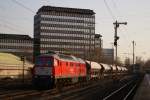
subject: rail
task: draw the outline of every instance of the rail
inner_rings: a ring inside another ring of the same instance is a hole
[[[102,99],[105,100],[131,100],[134,95],[137,88],[141,81],[141,78],[134,78],[136,79],[132,80],[124,85],[118,89],[114,91],[110,94]]]

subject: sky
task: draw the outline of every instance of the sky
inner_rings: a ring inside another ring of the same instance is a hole
[[[95,27],[96,33],[97,33],[102,35],[103,43],[103,47],[106,48],[111,48],[113,47],[114,33],[114,27],[113,23],[117,20],[119,22],[127,22],[127,25],[120,25],[118,29],[118,35],[120,38],[118,41],[118,56],[122,59],[124,59],[128,57],[132,58],[132,41],[134,40],[136,44],[135,47],[135,56],[142,57],[143,61],[150,58],[150,44],[149,46],[150,40],[150,0],[1,0],[0,5],[0,33],[19,34],[24,34],[29,35],[33,38],[33,20],[34,16],[39,8],[44,5],[56,6],[63,7],[67,7],[78,8],[89,9],[93,10],[96,14],[95,13],[96,22],[95,20],[96,29]]]

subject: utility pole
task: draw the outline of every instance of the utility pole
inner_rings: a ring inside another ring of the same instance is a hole
[[[112,66],[114,62],[114,46],[113,42],[109,43],[111,44],[113,52],[113,55],[111,61]]]
[[[22,82],[24,83],[25,76],[24,76],[25,64],[25,58],[26,60],[25,56],[21,56],[21,61],[23,62],[22,69]]]
[[[133,64],[134,66],[135,58],[135,41],[134,40],[132,41],[133,47]]]
[[[99,63],[102,62],[102,45],[103,47],[102,42],[102,35],[100,35],[100,52],[99,59]]]
[[[114,25],[115,32],[114,39],[115,53],[115,57],[116,63],[115,64],[117,69],[117,40],[119,40],[119,36],[117,36],[117,28],[119,28],[119,25],[127,25],[127,22],[117,22],[117,19],[116,22],[113,23]]]
[[[102,37],[100,41],[101,41],[100,45],[101,43],[101,47],[100,50],[101,48],[100,57],[101,61],[99,62],[103,62],[104,55],[103,50],[103,40]]]

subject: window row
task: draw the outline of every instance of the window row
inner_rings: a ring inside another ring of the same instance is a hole
[[[70,30],[72,31],[66,30],[53,30],[47,29],[43,29],[39,31],[42,33],[60,33],[73,34],[90,34],[82,31],[74,31]],[[93,32],[93,34],[94,34],[94,33]]]
[[[78,20],[91,21],[91,22],[96,18],[91,16],[91,18],[81,17],[74,17],[68,16],[64,16],[50,15],[41,15],[41,17],[46,18],[52,18],[65,19],[74,19]]]
[[[6,48],[11,49],[32,49],[34,47],[30,46],[32,47],[26,46],[18,46],[6,45],[0,45],[0,48],[4,48],[8,49]]]
[[[70,42],[63,42],[59,41],[61,42],[53,41],[41,41],[40,44],[36,43],[33,45],[37,46],[46,44],[50,45],[51,44],[64,45],[76,45],[85,46],[89,46],[89,43],[82,43],[72,42],[74,43]],[[90,45],[94,45],[96,44],[92,44]]]
[[[93,21],[86,21],[82,20],[70,19],[64,19],[60,18],[62,19],[58,18],[42,18],[39,20],[43,21],[41,20],[46,21],[53,21],[60,22],[64,22],[77,23],[81,23],[92,24],[96,23],[95,22],[94,18]],[[35,24],[39,22],[40,21],[36,22]]]
[[[95,31],[94,29],[81,29],[69,28],[65,28],[51,27],[41,27],[41,29],[54,30],[59,30],[72,31],[80,31],[88,33],[92,33],[91,34],[93,33],[94,35]]]
[[[32,50],[28,49],[30,50],[24,49],[12,48],[2,48],[4,49],[0,49],[0,51],[7,52],[20,52],[29,53],[33,53],[33,50],[31,49]]]
[[[13,39],[15,40],[11,39],[7,39],[3,38],[4,39],[0,39],[0,43],[15,43],[13,44],[22,43],[28,44],[32,43],[32,40],[17,40]]]
[[[32,47],[34,45],[30,43],[2,43],[1,41],[0,45],[13,46],[19,46],[28,47]]]
[[[86,35],[84,36],[89,36],[90,34],[90,33],[88,33],[80,31],[73,31],[59,30],[53,30],[43,29],[39,32],[35,33],[35,35],[50,35],[52,33],[53,34],[57,33],[55,34],[60,34],[61,37],[61,34],[68,34],[73,35],[76,36],[74,35],[78,36],[80,35],[81,36]],[[91,35],[92,37],[94,35],[95,38],[95,34],[96,33],[91,33]]]
[[[69,48],[67,49],[71,48],[69,49],[74,48],[83,48],[81,49],[85,48],[83,49],[89,49],[89,46],[85,46],[75,45],[59,45],[49,44],[45,45],[47,44],[42,44],[41,47],[44,48],[48,47],[61,48]],[[90,46],[93,47],[95,46]]]
[[[90,43],[90,41],[88,40],[73,40],[59,39],[51,39],[45,38],[41,38],[41,41],[46,42],[46,41],[49,42],[64,42],[77,43]],[[92,41],[91,39],[91,44],[94,44],[94,40]]]
[[[42,35],[53,36],[66,36],[71,37],[72,36],[84,38],[89,36],[90,35],[80,34],[71,34],[59,33],[41,33],[41,37]]]
[[[89,40],[94,40],[94,36],[92,34],[91,36],[87,35],[85,36],[87,37],[80,37],[78,36],[77,38],[77,36],[73,34],[72,36],[57,36],[45,35],[41,35],[40,39],[41,38],[50,39],[60,39],[64,40],[62,39],[69,40],[75,40],[73,41],[86,40],[84,41],[91,39]]]
[[[74,28],[87,29],[95,29],[95,24],[91,24],[81,23],[75,23],[63,22],[49,21],[41,21],[41,26],[46,27],[59,27],[70,28]],[[38,28],[38,26],[37,24],[35,28]]]
[[[53,15],[53,16],[68,16],[68,17],[81,17],[81,18],[84,18],[85,17],[85,18],[95,18],[95,14],[93,12],[92,13],[90,12],[89,13],[86,13],[84,14],[84,13],[82,13],[82,12],[85,12],[85,11],[82,11],[81,13],[72,13],[72,12],[70,12],[68,13],[68,12],[55,12],[55,11],[51,11],[51,12],[43,12],[41,13],[42,15]],[[86,12],[87,12],[87,11]]]

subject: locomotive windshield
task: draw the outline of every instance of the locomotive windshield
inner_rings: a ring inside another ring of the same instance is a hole
[[[36,60],[36,65],[42,65],[40,66],[45,65],[46,65],[50,67],[51,65],[52,67],[52,59],[48,57],[38,57]]]

